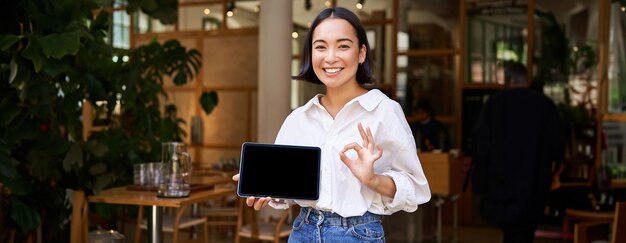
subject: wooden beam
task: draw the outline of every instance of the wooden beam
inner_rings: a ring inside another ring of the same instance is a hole
[[[602,117],[602,121],[622,122],[626,122],[626,114],[623,113],[617,114],[604,113]]]
[[[454,109],[455,110],[454,115],[456,121],[460,121],[457,123],[456,142],[456,149],[457,147],[460,151],[462,147],[462,126],[463,102],[462,93],[465,83],[465,73],[467,62],[467,1],[465,0],[459,0],[459,38],[458,48],[459,54],[457,60],[458,60],[457,77],[457,84],[455,88],[455,101],[456,105]]]
[[[227,17],[228,19],[227,12],[227,8],[228,0],[222,0],[222,29],[228,29],[227,22]]]
[[[504,87],[504,85],[495,83],[463,83],[462,85],[463,89],[503,89]]]
[[[392,9],[392,30],[390,47],[391,49],[391,60],[389,60],[391,69],[389,84],[391,85],[390,93],[392,99],[397,99],[397,93],[396,95],[397,87],[397,60],[398,54],[397,39],[397,35],[399,27],[398,28],[399,8],[399,0],[393,0]]]
[[[529,86],[533,81],[533,69],[534,71],[533,65],[534,65],[533,61],[534,51],[535,23],[534,19],[535,11],[535,0],[527,0],[527,34],[526,38],[527,46],[527,61],[526,65],[527,69],[527,77],[529,77],[530,82]]]
[[[453,55],[460,54],[460,49],[426,49],[422,50],[410,50],[399,52],[398,51],[398,55],[402,55],[418,57],[423,56],[449,56]]]
[[[255,91],[258,89],[257,85],[234,85],[212,84],[210,85],[202,86],[201,89],[203,91],[244,91],[246,92],[251,91]],[[185,86],[180,87],[176,86],[170,86],[164,87],[164,90],[168,92],[173,91],[181,91],[194,92],[196,91],[198,87],[185,85],[187,86]]]
[[[598,3],[598,68],[597,72],[598,82],[598,97],[596,113],[596,139],[594,171],[598,171],[597,169],[600,167],[602,159],[602,153],[603,135],[603,130],[602,126],[603,122],[603,115],[607,112],[607,108],[606,104],[608,100],[608,72],[609,50],[609,39],[611,11],[611,0],[599,0]],[[591,183],[595,180],[595,175],[588,176]]]
[[[144,42],[152,40],[153,38],[162,39],[174,39],[191,38],[206,37],[217,36],[221,37],[226,36],[256,35],[258,34],[258,27],[251,27],[253,28],[229,29],[220,29],[207,31],[201,30],[182,31],[174,32],[148,33],[138,33],[134,35],[136,42],[144,41]]]

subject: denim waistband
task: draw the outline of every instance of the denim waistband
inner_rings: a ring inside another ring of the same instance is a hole
[[[300,209],[300,213],[305,221],[306,222],[312,221],[320,225],[349,227],[355,225],[373,222],[382,221],[383,216],[367,212],[363,216],[344,217],[332,212],[322,211],[308,207],[304,207]]]

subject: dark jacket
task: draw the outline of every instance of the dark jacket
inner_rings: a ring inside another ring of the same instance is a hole
[[[504,90],[490,98],[486,103],[477,122],[475,132],[475,151],[473,181],[473,191],[481,196],[481,211],[484,219],[494,224],[503,226],[520,223],[536,221],[541,216],[549,193],[552,176],[552,162],[559,162],[563,160],[565,146],[564,127],[555,105],[549,98],[537,92],[524,88]]]
[[[411,123],[410,127],[416,140],[416,144],[419,150],[424,151],[431,151],[431,149],[427,148],[427,140],[434,148],[432,149],[439,149],[443,151],[448,151],[450,147],[450,144],[448,132],[445,126],[438,120],[432,117],[427,123],[422,123],[418,121]]]

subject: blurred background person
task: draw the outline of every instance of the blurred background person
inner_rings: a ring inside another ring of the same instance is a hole
[[[436,150],[447,151],[450,146],[449,135],[446,127],[436,118],[436,114],[429,100],[425,99],[420,99],[416,107],[416,121],[410,123],[410,126],[416,141],[417,148],[421,151],[431,151]]]
[[[473,181],[474,192],[479,195],[481,216],[487,221],[501,228],[504,233],[504,242],[533,242],[534,233],[541,218],[549,195],[553,171],[553,163],[563,161],[565,146],[564,133],[560,116],[554,103],[544,95],[528,88],[527,72],[525,66],[519,63],[512,63],[505,70],[505,89],[488,99],[478,119],[474,135],[476,143],[475,150]]]

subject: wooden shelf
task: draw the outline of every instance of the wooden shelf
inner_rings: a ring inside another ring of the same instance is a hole
[[[622,122],[626,122],[626,114],[604,114],[603,116],[603,120],[606,121]]]
[[[412,50],[402,51],[398,52],[398,55],[400,56],[407,55],[405,56],[419,57],[424,56],[428,57],[437,56],[447,56],[460,54],[460,50],[456,49],[426,49],[422,50]]]
[[[495,83],[463,83],[463,89],[504,89],[504,85]]]

